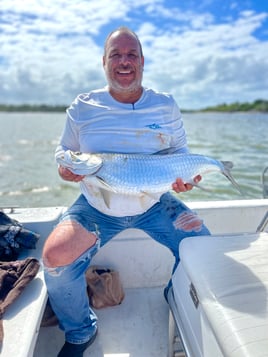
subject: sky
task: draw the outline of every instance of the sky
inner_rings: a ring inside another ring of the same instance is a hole
[[[102,65],[103,44],[109,32],[122,25],[129,27],[137,33],[143,46],[145,62],[143,85],[159,91],[171,93],[182,109],[198,109],[223,103],[244,102],[252,102],[258,99],[268,99],[268,0],[94,0],[0,0],[0,104],[25,104],[69,105],[78,94],[106,86],[106,81]]]

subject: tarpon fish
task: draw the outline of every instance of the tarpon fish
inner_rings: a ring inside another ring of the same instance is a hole
[[[84,181],[95,185],[104,190],[131,195],[137,195],[146,193],[151,195],[168,192],[172,188],[172,184],[177,178],[181,178],[184,183],[189,183],[195,186],[200,186],[194,183],[194,178],[198,175],[202,175],[209,172],[217,171],[221,173],[241,192],[239,187],[230,172],[233,165],[231,161],[219,161],[206,156],[195,154],[155,154],[151,155],[145,154],[123,154],[105,153],[89,154],[72,152],[68,150],[57,157],[57,163],[68,168],[75,173],[86,175]]]

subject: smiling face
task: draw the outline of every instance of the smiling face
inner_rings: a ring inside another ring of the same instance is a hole
[[[140,98],[142,91],[142,77],[144,61],[144,58],[141,52],[141,48],[139,43],[135,36],[128,32],[124,32],[116,31],[111,35],[106,44],[105,53],[103,57],[103,64],[108,84],[110,94],[118,101],[126,103],[133,103]]]

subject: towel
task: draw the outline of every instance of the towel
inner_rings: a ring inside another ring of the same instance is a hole
[[[4,338],[3,323],[2,319],[4,313],[7,309],[18,297],[25,288],[30,281],[35,277],[39,269],[40,265],[39,261],[34,258],[27,258],[23,260],[12,261],[8,262],[4,262],[0,261],[0,343],[2,343]]]

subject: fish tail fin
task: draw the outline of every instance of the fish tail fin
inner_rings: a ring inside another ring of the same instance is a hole
[[[240,187],[231,174],[230,170],[233,168],[233,163],[230,161],[221,161],[221,162],[223,165],[224,169],[222,171],[223,175],[227,178],[238,191],[241,194],[243,194],[241,189]]]
[[[233,162],[229,161],[221,161],[221,162],[226,170],[229,171],[233,168],[234,164],[233,166]]]

